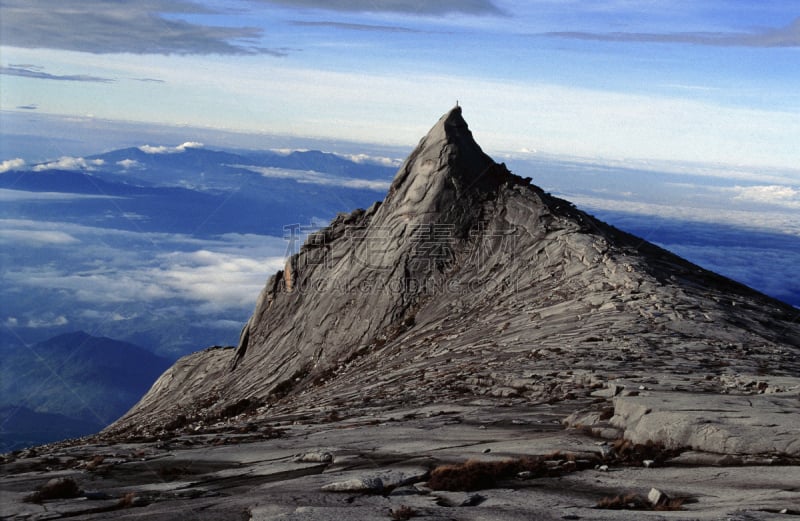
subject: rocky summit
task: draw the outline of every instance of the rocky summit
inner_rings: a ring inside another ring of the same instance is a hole
[[[398,171],[384,201],[336,218],[328,227],[310,235],[300,250],[266,284],[236,347],[207,349],[178,360],[128,414],[96,436],[3,456],[2,518],[113,518],[298,520],[357,519],[771,519],[800,514],[800,311],[688,262],[648,242],[607,225],[515,175],[481,151],[457,106],[435,124]]]

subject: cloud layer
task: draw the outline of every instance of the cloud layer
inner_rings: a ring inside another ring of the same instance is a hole
[[[262,2],[297,7],[341,11],[368,12],[390,12],[421,15],[440,15],[448,13],[481,14],[500,14],[501,10],[490,0],[439,0],[435,1],[417,0],[262,0]]]
[[[293,179],[299,183],[323,185],[324,186],[337,186],[349,188],[374,190],[380,192],[385,192],[389,187],[392,182],[385,180],[371,180],[328,175],[323,173],[313,171],[295,170],[271,167],[261,167],[246,165],[230,165],[230,166],[256,172],[267,178]]]
[[[29,65],[11,65],[9,66],[0,66],[0,74],[4,75],[25,77],[29,78],[40,79],[64,81],[90,82],[99,83],[112,83],[116,80],[90,75],[57,75],[44,72],[41,67]]]
[[[4,0],[2,28],[0,39],[3,45],[27,48],[50,48],[94,53],[175,54],[187,55],[192,54],[261,54],[286,55],[284,50],[263,48],[257,43],[263,34],[262,29],[251,27],[234,27],[203,25],[176,19],[175,15],[195,15],[211,14],[210,10],[198,4],[184,0],[145,0],[134,2],[109,2],[101,0],[71,0],[67,2],[40,0]]]
[[[565,32],[547,32],[545,36],[573,39],[616,42],[680,43],[699,45],[717,46],[766,47],[800,47],[800,17],[786,26],[766,29],[758,32],[746,33],[683,32],[679,33],[650,33],[620,32],[602,33],[569,31]]]

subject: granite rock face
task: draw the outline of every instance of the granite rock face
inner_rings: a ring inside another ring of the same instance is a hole
[[[657,370],[677,374],[688,372],[799,374],[800,330],[797,310],[688,262],[664,250],[603,223],[515,175],[483,153],[456,106],[436,123],[400,168],[383,203],[338,216],[328,227],[310,236],[300,252],[286,261],[285,269],[269,279],[243,332],[237,349],[191,354],[169,370],[138,405],[108,431],[153,430],[177,415],[206,419],[243,410],[304,403],[330,407],[371,402],[426,403],[480,397],[539,400],[563,399],[580,381],[547,376],[554,371],[569,369],[615,374]]]

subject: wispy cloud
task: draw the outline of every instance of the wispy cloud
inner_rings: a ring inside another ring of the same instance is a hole
[[[97,54],[112,53],[201,55],[206,54],[234,55],[257,54],[286,55],[286,49],[269,49],[258,45],[263,32],[260,28],[205,25],[176,19],[175,15],[207,15],[216,12],[197,3],[185,0],[145,0],[134,2],[109,2],[102,0],[71,0],[67,3],[42,0],[3,0],[3,30],[0,34],[0,42],[4,45],[27,48],[45,48],[78,51]]]
[[[622,200],[570,194],[555,194],[566,198],[580,207],[591,212],[601,210],[653,216],[670,219],[708,223],[724,223],[728,225],[745,229],[762,229],[794,236],[800,238],[800,215],[795,211],[758,211],[701,207],[647,203],[629,200]]]
[[[299,183],[329,186],[338,186],[350,188],[373,190],[381,192],[385,192],[390,187],[390,181],[386,180],[369,180],[353,178],[333,176],[313,171],[295,170],[271,167],[261,167],[246,165],[228,165],[232,167],[249,170],[260,174],[265,177],[285,179],[293,179]]]
[[[327,27],[346,30],[377,32],[412,33],[418,33],[422,31],[404,27],[381,25],[377,25],[337,22],[333,21],[294,21],[291,25],[310,27]]]
[[[161,79],[151,78],[131,78],[132,80],[145,83],[166,83],[166,81]]]
[[[141,168],[142,164],[138,161],[133,159],[126,159],[115,162],[120,166],[124,169],[127,170],[135,168]]]
[[[149,154],[168,154],[181,153],[186,151],[186,149],[193,148],[203,148],[204,144],[197,142],[186,142],[182,144],[174,147],[168,146],[157,146],[145,145],[138,147],[142,152]]]
[[[38,105],[34,104],[27,104],[25,105],[20,105],[16,107],[17,109],[26,110],[36,110],[38,109]]]
[[[32,169],[37,172],[42,171],[55,169],[62,170],[94,170],[96,167],[104,165],[105,161],[102,159],[87,159],[80,157],[63,156],[57,160],[35,165]]]
[[[542,34],[546,36],[572,39],[617,42],[679,43],[710,46],[771,47],[800,47],[800,17],[786,26],[770,28],[748,33],[702,32],[654,33],[620,32],[603,33],[570,31],[564,32],[548,32]]]
[[[736,194],[733,200],[766,204],[786,207],[791,208],[800,209],[800,189],[791,186],[779,185],[760,185],[756,186],[737,186],[732,189]]]
[[[17,76],[29,78],[50,80],[65,81],[89,82],[100,83],[112,83],[116,81],[112,79],[89,75],[61,75],[51,74],[43,71],[41,67],[27,65],[29,66],[9,65],[11,66],[0,66],[0,75]]]
[[[67,233],[59,231],[31,230],[20,229],[0,229],[0,243],[13,244],[20,244],[35,245],[39,244],[54,245],[59,245],[74,244],[80,242],[78,239]]]
[[[490,0],[439,0],[435,1],[415,0],[260,0],[265,3],[278,4],[294,7],[320,9],[340,11],[369,12],[390,12],[421,15],[441,15],[449,13],[458,13],[478,15],[483,14],[499,14],[503,12]]]
[[[7,160],[0,162],[0,174],[8,171],[20,169],[26,167],[26,160],[19,158],[14,158],[16,159]]]
[[[404,160],[396,158],[392,158],[381,156],[376,156],[360,153],[362,154],[337,154],[339,156],[359,164],[374,164],[389,167],[399,167]]]
[[[83,199],[113,199],[117,198],[116,196],[55,192],[33,192],[29,191],[8,189],[2,188],[0,191],[0,202],[38,201],[65,201]]]

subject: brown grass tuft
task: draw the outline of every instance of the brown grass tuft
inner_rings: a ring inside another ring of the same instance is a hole
[[[515,478],[520,472],[529,472],[531,477],[539,477],[549,475],[553,472],[543,464],[544,458],[526,457],[525,458],[496,461],[482,461],[472,460],[459,464],[442,465],[433,469],[427,485],[434,490],[461,491],[472,491],[493,488],[499,480]]]
[[[396,509],[390,511],[390,518],[397,521],[404,521],[416,517],[418,513],[412,508],[404,505]]]
[[[599,509],[634,510],[674,511],[682,510],[682,507],[687,498],[671,498],[664,502],[654,506],[647,498],[635,493],[627,493],[629,494],[605,497],[600,500],[595,507]]]
[[[67,477],[63,478],[53,478],[34,492],[23,498],[23,501],[33,503],[40,503],[43,501],[53,499],[68,499],[81,496],[83,493],[77,483],[72,478]]]
[[[119,500],[117,506],[121,508],[129,508],[133,506],[136,496],[134,492],[129,492],[122,496]]]

